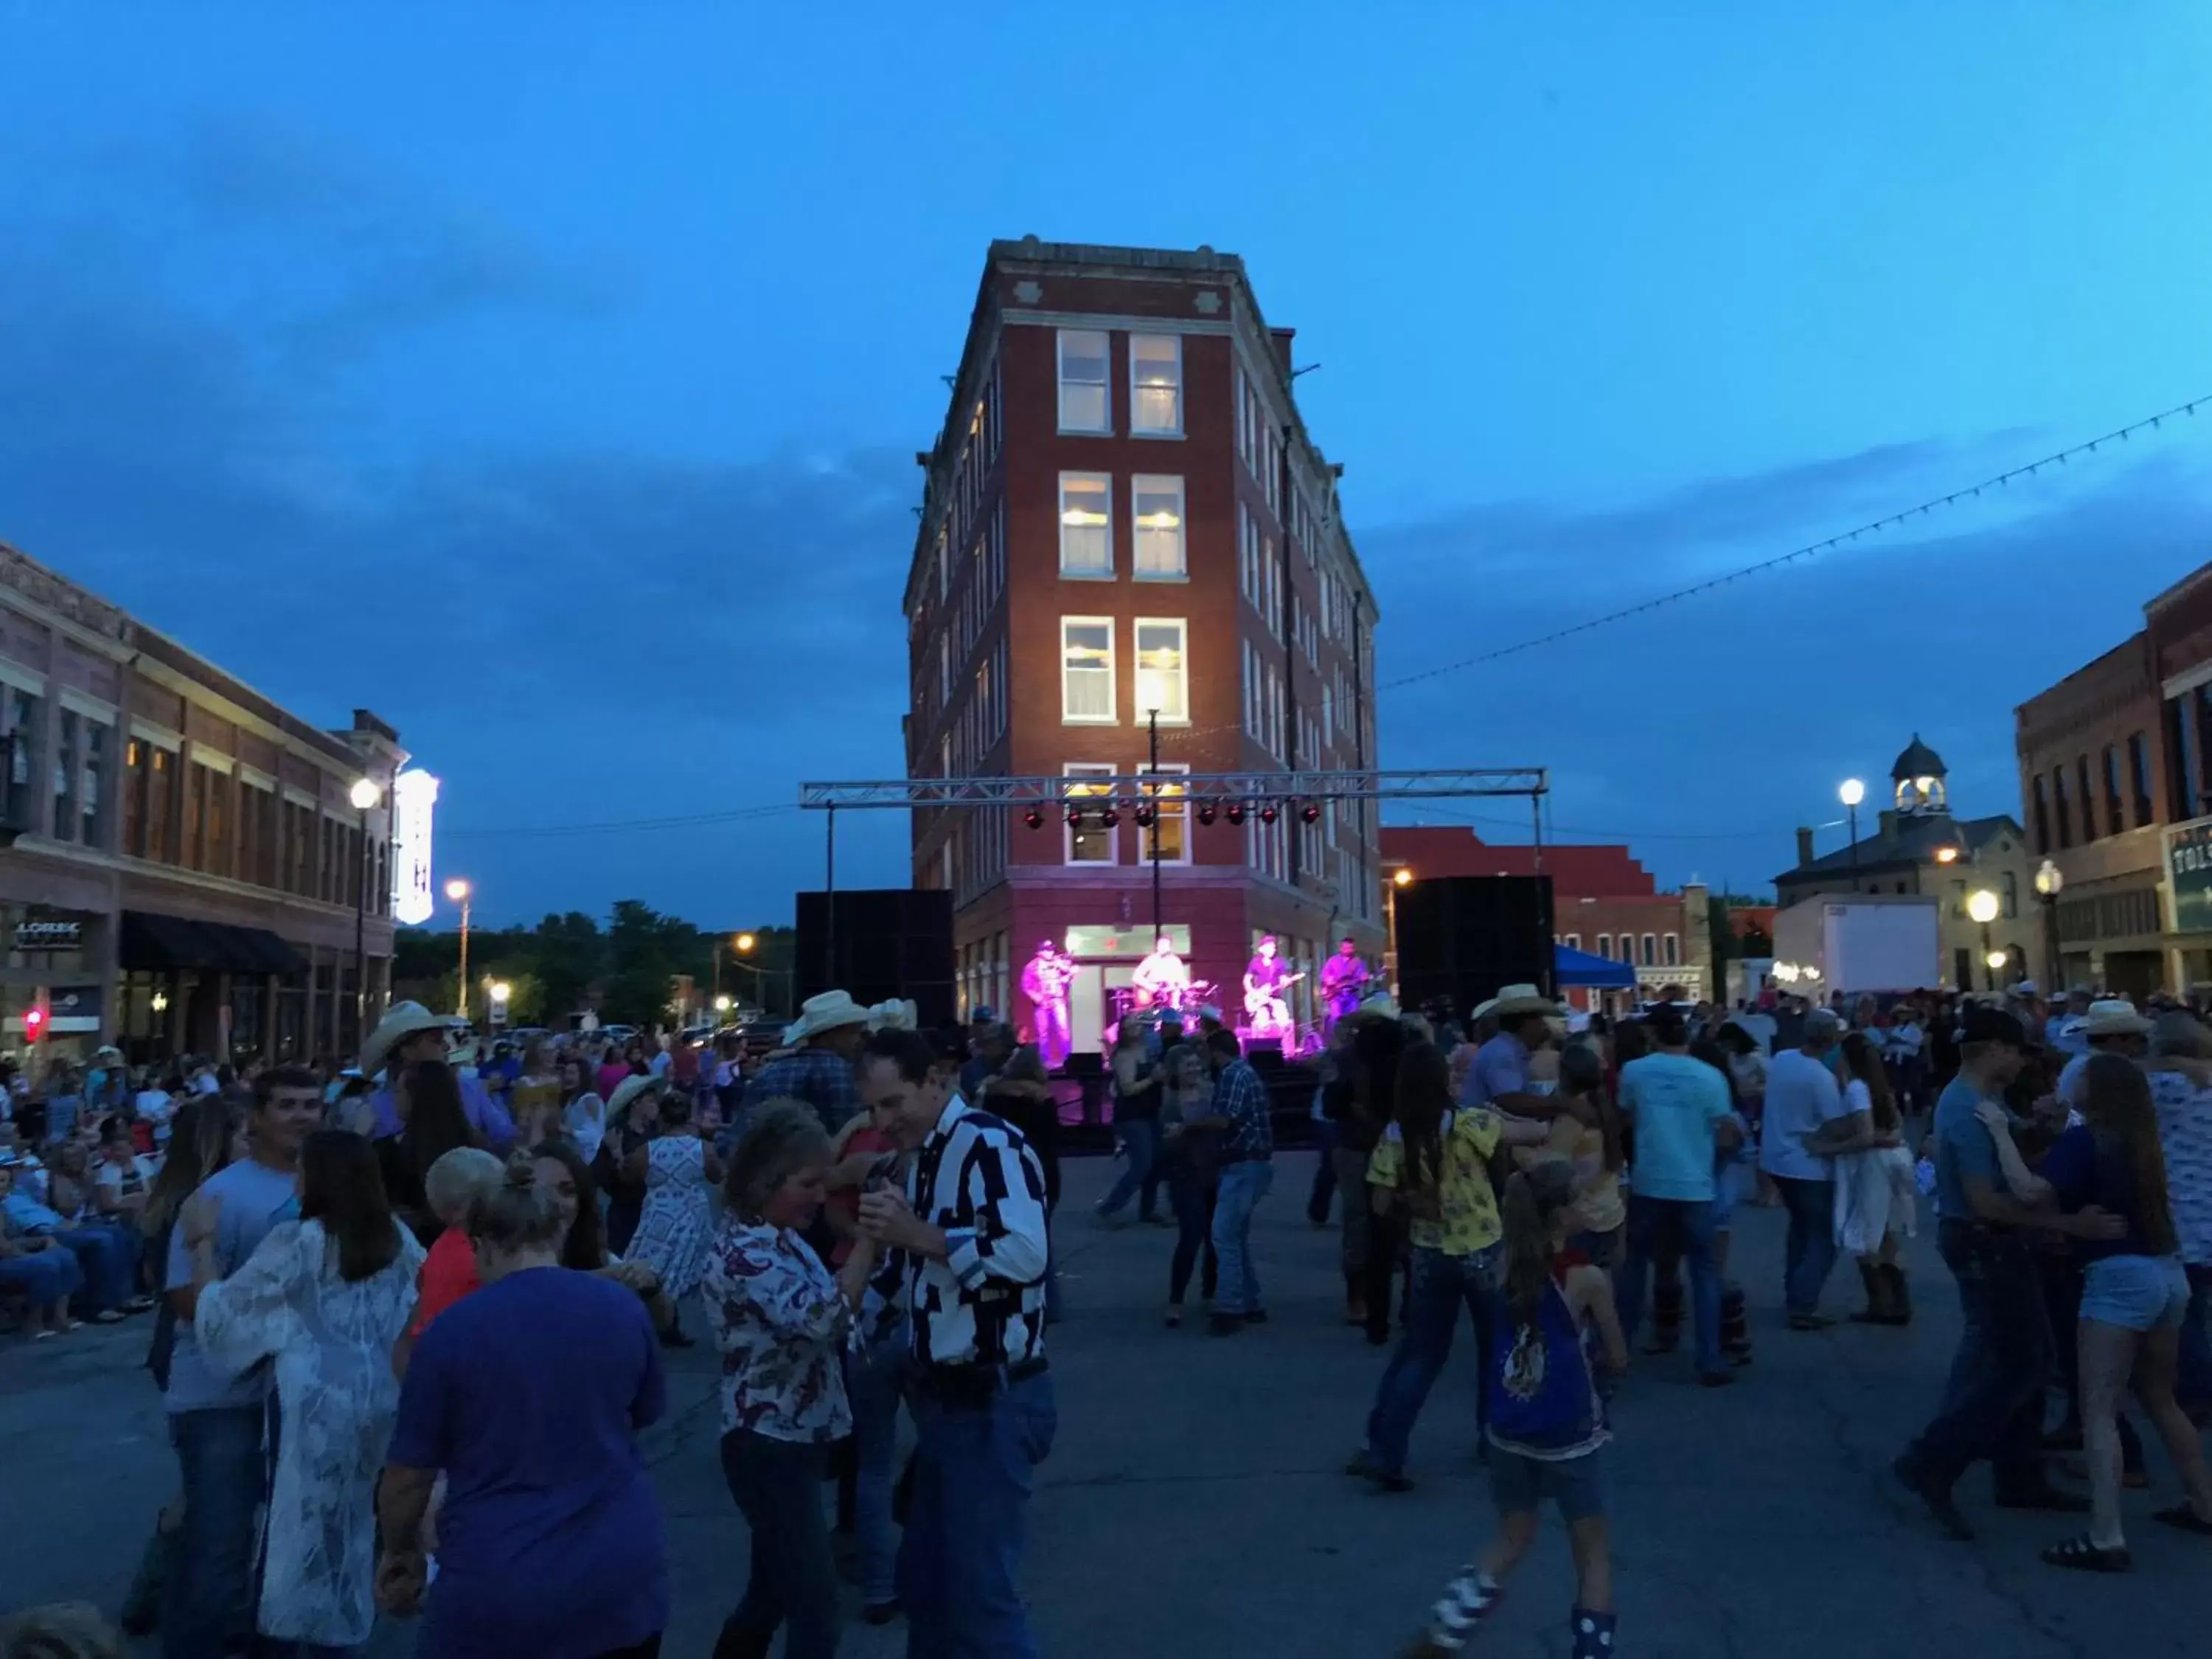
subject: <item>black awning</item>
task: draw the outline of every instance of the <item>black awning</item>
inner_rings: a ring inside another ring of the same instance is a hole
[[[126,970],[198,969],[246,974],[288,975],[303,970],[306,963],[292,946],[270,930],[192,921],[157,913],[125,911],[121,917],[118,963]]]

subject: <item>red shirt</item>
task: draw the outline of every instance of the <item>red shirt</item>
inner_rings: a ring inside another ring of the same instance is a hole
[[[857,1129],[846,1141],[841,1160],[858,1155],[894,1152],[894,1143],[871,1126]],[[833,1209],[848,1223],[857,1223],[861,1192],[858,1188],[830,1193],[825,1201],[826,1207]],[[849,1237],[841,1237],[832,1253],[831,1268],[841,1267],[851,1251],[853,1242]]]
[[[405,1334],[410,1340],[418,1339],[440,1313],[482,1286],[472,1247],[464,1228],[450,1227],[442,1232],[429,1249],[418,1275],[418,1301]]]

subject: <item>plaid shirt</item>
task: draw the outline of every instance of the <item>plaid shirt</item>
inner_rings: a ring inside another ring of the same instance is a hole
[[[1249,1062],[1240,1059],[1225,1065],[1215,1079],[1213,1115],[1228,1121],[1221,1150],[1223,1163],[1269,1160],[1273,1152],[1272,1101],[1267,1085]]]
[[[770,1061],[747,1085],[740,1110],[748,1115],[767,1100],[793,1098],[814,1107],[826,1127],[833,1134],[860,1109],[852,1062],[830,1048],[807,1046]]]

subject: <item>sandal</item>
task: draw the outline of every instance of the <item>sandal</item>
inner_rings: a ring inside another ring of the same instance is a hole
[[[2096,1546],[2086,1534],[2045,1548],[2040,1556],[2045,1564],[2062,1568],[2109,1573],[2130,1571],[2133,1561],[2126,1547],[2106,1548]]]
[[[2198,1516],[2188,1502],[2185,1501],[2172,1506],[2154,1511],[2152,1518],[2157,1522],[2180,1530],[2203,1535],[2212,1535],[2212,1522]]]

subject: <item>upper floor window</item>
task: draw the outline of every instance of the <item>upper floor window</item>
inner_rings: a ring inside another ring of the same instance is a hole
[[[1179,619],[1139,619],[1134,623],[1138,684],[1138,714],[1142,716],[1156,711],[1162,723],[1184,724],[1188,720],[1188,673],[1185,621]]]
[[[1109,375],[1109,352],[1108,335],[1105,331],[1064,330],[1058,331],[1058,420],[1060,431],[1079,433],[1109,433],[1112,428]]]
[[[1642,939],[1642,964],[1647,966],[1656,965],[1654,935],[1646,933]]]
[[[1602,957],[1611,959],[1613,949],[1613,937],[1610,933],[1601,933],[1595,936],[1596,954]]]
[[[2134,806],[2134,823],[2138,829],[2152,823],[2153,809],[2148,742],[2146,733],[2137,732],[2128,738],[2129,762]]]
[[[1180,336],[1130,336],[1131,432],[1155,435],[1182,435]]]
[[[1063,861],[1071,864],[1111,864],[1118,861],[1117,829],[1101,822],[1097,810],[1081,810],[1091,799],[1107,800],[1108,792],[1104,784],[1086,781],[1109,779],[1115,774],[1111,764],[1067,763],[1063,766],[1063,774],[1070,781],[1065,790],[1068,807],[1074,815],[1066,827]]]
[[[1670,933],[1662,937],[1662,964],[1668,966],[1679,966],[1680,942],[1678,934]]]
[[[1187,574],[1184,528],[1184,483],[1181,477],[1139,475],[1133,479],[1133,572],[1137,577],[1182,577]]]
[[[1112,621],[1103,617],[1062,617],[1060,626],[1063,663],[1063,722],[1070,724],[1110,724],[1115,720],[1115,669]]]
[[[1112,576],[1113,571],[1111,517],[1111,478],[1105,474],[1064,473],[1060,475],[1060,572],[1063,576]]]

